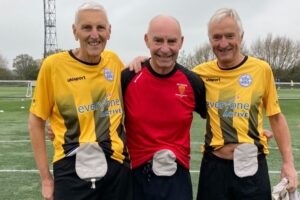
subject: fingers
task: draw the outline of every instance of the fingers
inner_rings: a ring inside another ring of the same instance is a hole
[[[290,192],[294,192],[297,188],[298,184],[298,180],[297,177],[288,177],[288,183],[287,190]]]
[[[50,125],[47,127],[47,135],[49,140],[53,141],[55,137],[54,133]]]
[[[294,192],[297,189],[298,185],[298,179],[297,172],[295,168],[293,163],[284,163],[281,172],[281,178],[282,178],[286,177],[288,180],[288,185],[286,189],[290,192]]]
[[[46,180],[42,181],[42,193],[45,200],[54,200],[54,195],[53,197],[54,191],[54,184],[53,179],[48,179],[50,180]]]
[[[273,132],[272,132],[268,130],[264,129],[263,131],[263,135],[267,138],[267,142],[269,143],[273,136]]]
[[[137,56],[139,57],[134,58],[130,63],[126,65],[127,69],[128,67],[130,71],[134,71],[136,73],[140,71],[141,71],[142,65],[141,67],[141,63],[147,60],[149,58],[145,56]]]

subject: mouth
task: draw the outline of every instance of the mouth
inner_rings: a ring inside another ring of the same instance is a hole
[[[100,41],[88,41],[88,45],[95,47],[99,45],[100,45]]]
[[[164,59],[168,59],[173,57],[172,53],[171,55],[162,55],[156,54],[157,57]]]
[[[224,48],[226,49],[219,49],[217,50],[221,53],[226,53],[231,51],[233,49],[229,48]]]

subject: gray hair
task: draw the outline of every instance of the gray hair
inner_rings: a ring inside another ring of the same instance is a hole
[[[244,32],[241,20],[236,10],[227,8],[221,8],[216,11],[210,19],[208,23],[208,37],[209,35],[210,25],[215,22],[218,22],[226,17],[231,17],[237,24],[239,29],[240,35],[243,35]]]
[[[75,14],[75,24],[77,23],[78,17],[79,12],[83,10],[97,10],[103,12],[107,17],[107,13],[105,9],[102,5],[98,3],[93,1],[89,1],[84,3],[80,6],[78,8]]]

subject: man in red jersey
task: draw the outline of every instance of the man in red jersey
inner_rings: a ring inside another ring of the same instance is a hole
[[[182,47],[183,39],[179,22],[175,18],[168,16],[160,15],[155,17],[150,21],[148,31],[144,37],[145,42],[151,53],[151,58],[142,64],[142,68],[140,72],[136,74],[127,70],[123,71],[121,79],[125,106],[125,125],[129,152],[132,163],[134,196],[134,200],[158,200],[163,199],[171,200],[175,199],[180,200],[192,200],[192,185],[189,171],[190,153],[190,131],[193,115],[193,111],[197,111],[204,119],[206,115],[205,93],[203,81],[197,75],[180,65],[176,61],[180,48]]]

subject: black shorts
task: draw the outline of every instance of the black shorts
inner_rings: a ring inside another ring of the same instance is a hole
[[[204,153],[201,165],[200,172],[197,200],[271,200],[271,190],[267,162],[264,154],[258,155],[258,170],[255,175],[247,177],[241,178],[235,175],[233,165],[233,161],[220,158],[211,153]]]
[[[131,172],[129,168],[114,160],[110,158],[107,158],[108,169],[107,173],[103,178],[96,182],[96,188],[94,189],[91,188],[92,185],[90,181],[86,181],[79,178],[76,173],[75,168],[75,156],[70,156],[72,157],[67,157],[54,163],[53,167],[54,175],[54,199],[57,200],[132,200],[132,191]]]
[[[137,168],[132,170],[133,174],[133,200],[192,200],[192,186],[190,174],[189,170],[185,168],[179,164],[177,164],[177,169],[176,173],[172,176],[157,176],[153,173],[152,168],[152,163],[147,163]]]

